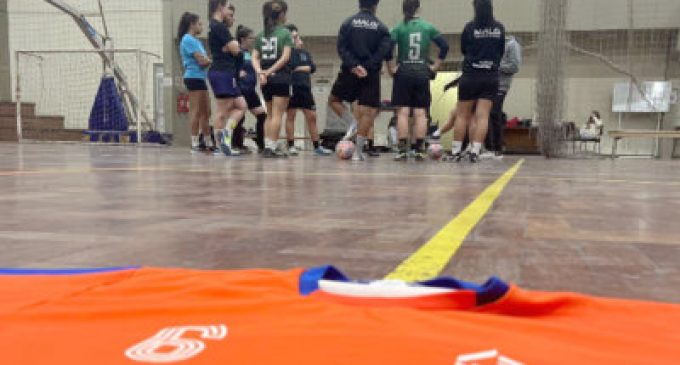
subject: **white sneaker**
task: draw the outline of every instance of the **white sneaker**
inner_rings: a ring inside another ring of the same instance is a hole
[[[365,161],[365,158],[362,153],[356,151],[352,158],[352,161],[359,162]]]
[[[480,159],[484,160],[488,160],[496,158],[495,157],[495,153],[490,151],[486,151],[483,153],[479,155]]]
[[[288,148],[288,154],[291,156],[298,156],[299,154],[299,149],[298,151],[297,147],[293,146],[293,147]]]

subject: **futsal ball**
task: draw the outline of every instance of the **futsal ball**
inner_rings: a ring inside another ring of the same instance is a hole
[[[443,154],[443,149],[441,145],[439,144],[431,144],[428,149],[428,153],[429,157],[433,160],[438,160],[442,158]]]
[[[355,150],[355,146],[353,142],[349,141],[342,141],[337,144],[336,149],[336,153],[339,159],[343,160],[347,160],[352,158],[353,155]]]

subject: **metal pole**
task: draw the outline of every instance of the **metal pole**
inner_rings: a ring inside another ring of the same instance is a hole
[[[137,92],[140,98],[138,98],[139,102],[137,106],[136,114],[137,122],[137,141],[139,147],[142,143],[142,110],[143,106],[142,104],[143,100],[141,99],[142,87],[142,54],[141,50],[137,50],[137,74],[138,72],[137,79]]]
[[[15,52],[16,76],[16,114],[17,136],[17,142],[21,143],[23,138],[22,127],[22,116],[21,109],[22,111],[21,98],[21,83],[20,74],[21,76],[20,67],[20,52]]]
[[[655,157],[660,157],[660,137],[657,136],[655,140]],[[657,113],[657,128],[656,130],[658,134],[661,130],[662,118],[662,113]]]

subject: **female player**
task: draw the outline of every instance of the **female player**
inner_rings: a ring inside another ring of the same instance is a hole
[[[238,155],[237,150],[232,150],[231,135],[237,123],[244,115],[246,108],[245,100],[241,96],[237,81],[238,72],[242,64],[242,55],[238,41],[230,34],[229,27],[233,26],[235,7],[226,0],[210,0],[209,9],[211,16],[209,38],[209,43],[213,59],[213,63],[208,75],[217,103],[217,110],[215,126],[217,142],[220,148],[221,153],[227,156]]]
[[[237,37],[241,47],[244,57],[243,67],[240,73],[239,86],[251,114],[257,119],[256,130],[256,141],[260,153],[264,152],[265,125],[267,114],[256,91],[258,75],[253,67],[251,50],[253,49],[255,37],[253,30],[242,25],[237,28]],[[238,147],[243,147],[243,135],[246,131],[243,127],[244,117],[239,124],[234,134],[234,144]]]
[[[467,130],[473,147],[468,154],[471,162],[476,164],[479,160],[479,155],[488,130],[489,115],[499,87],[499,71],[500,63],[505,51],[505,29],[503,25],[494,19],[492,0],[473,0],[475,15],[474,20],[468,23],[464,29],[461,39],[461,49],[464,56],[463,72],[459,86],[458,120],[455,126],[453,149],[454,161],[460,161],[466,156],[462,151],[463,141]]]
[[[298,29],[295,25],[290,24],[285,27],[290,31],[294,41],[295,47],[292,52],[290,66],[292,70],[292,89],[293,93],[288,108],[286,122],[286,131],[288,142],[288,151],[290,155],[294,156],[299,153],[295,145],[294,133],[295,127],[295,118],[298,110],[302,110],[306,121],[312,142],[314,146],[314,153],[318,156],[328,156],[333,152],[320,145],[320,137],[318,132],[316,106],[312,92],[311,81],[311,76],[316,70],[316,66],[310,53],[304,49],[304,45]]]
[[[391,32],[392,41],[397,44],[397,56],[396,63],[392,60],[388,62],[388,69],[394,77],[394,83],[392,97],[392,103],[397,109],[399,140],[399,152],[394,160],[401,161],[407,161],[410,147],[409,138],[409,116],[412,112],[416,120],[415,131],[415,159],[423,162],[426,157],[424,143],[427,133],[428,113],[431,103],[430,81],[436,73],[447,56],[449,49],[449,45],[438,30],[431,24],[417,16],[420,9],[420,0],[403,0],[404,21],[397,25]],[[431,42],[436,44],[439,49],[439,54],[433,65],[429,65],[428,61]]]
[[[198,15],[187,12],[182,16],[179,24],[177,38],[179,42],[179,48],[184,68],[184,83],[189,92],[191,127],[191,151],[196,152],[214,151],[214,147],[210,138],[206,138],[204,146],[199,143],[199,133],[202,132],[204,136],[210,136],[210,127],[209,122],[211,110],[207,84],[205,80],[207,76],[206,70],[213,62],[208,58],[207,53],[197,36],[203,32],[203,25]]]
[[[290,31],[284,27],[288,8],[287,3],[282,0],[272,0],[266,2],[263,7],[264,30],[256,36],[255,45],[252,57],[253,66],[258,75],[267,108],[267,120],[265,126],[266,137],[263,157],[270,158],[288,157],[285,153],[279,150],[277,146],[283,115],[287,109],[290,97],[291,73],[288,67],[293,47],[293,41]]]

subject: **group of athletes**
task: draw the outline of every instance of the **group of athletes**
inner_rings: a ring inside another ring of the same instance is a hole
[[[245,130],[243,126],[246,112],[250,111],[257,119],[256,142],[264,158],[281,158],[299,153],[295,147],[294,126],[296,111],[303,110],[316,155],[326,156],[333,152],[321,146],[310,76],[317,69],[294,24],[287,24],[288,6],[284,0],[268,0],[263,7],[263,30],[257,34],[246,26],[239,26],[234,37],[229,30],[234,24],[235,7],[227,0],[209,0],[209,39],[210,57],[197,37],[204,31],[199,15],[185,12],[180,22],[178,34],[179,47],[185,71],[184,80],[190,95],[192,150],[232,156],[251,152],[244,145]],[[355,139],[356,145],[353,160],[363,162],[369,137],[381,105],[380,83],[383,64],[394,80],[391,104],[396,108],[399,144],[396,160],[405,162],[411,156],[418,160],[426,159],[425,142],[427,137],[428,113],[431,103],[430,81],[434,79],[449,51],[449,44],[434,26],[419,17],[420,0],[403,0],[404,20],[390,31],[376,16],[379,0],[359,0],[360,11],[344,21],[338,33],[337,49],[342,62],[341,70],[332,88],[328,103],[336,115],[352,122],[345,139]],[[492,0],[474,0],[475,18],[465,26],[460,45],[464,58],[462,77],[447,87],[458,86],[459,102],[446,127],[455,129],[453,147],[447,159],[458,162],[465,158],[477,163],[488,131],[489,115],[499,91],[499,67],[505,51],[505,28],[494,18]],[[210,124],[211,108],[207,82],[209,82],[217,105],[212,133]],[[288,149],[281,148],[278,141],[285,113]],[[411,116],[415,119],[414,136],[415,148],[412,152],[409,123]],[[430,62],[430,48],[433,43],[439,50],[436,60]],[[259,83],[265,104],[264,109],[256,90]],[[435,138],[442,134],[440,129],[433,134]],[[354,106],[347,109],[345,102]]]

